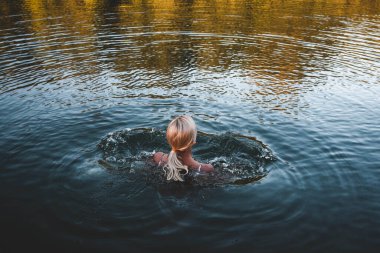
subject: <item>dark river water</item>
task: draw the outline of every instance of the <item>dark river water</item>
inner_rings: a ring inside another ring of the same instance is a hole
[[[145,1],[67,0],[0,0],[0,221],[1,227],[0,252],[335,252],[380,252],[380,0],[306,0],[284,1],[248,0],[149,0]],[[194,158],[215,164],[216,172],[208,175],[189,175],[184,183],[167,183],[160,170],[151,165],[150,155],[155,151],[169,151],[164,136],[165,127],[173,117],[182,114],[192,115],[198,127],[200,139],[194,149]]]

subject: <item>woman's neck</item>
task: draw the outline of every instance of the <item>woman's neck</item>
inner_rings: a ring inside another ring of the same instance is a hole
[[[183,164],[191,167],[195,167],[197,166],[197,162],[193,159],[192,155],[192,151],[191,148],[190,148],[185,151],[181,152],[179,155],[181,156]]]

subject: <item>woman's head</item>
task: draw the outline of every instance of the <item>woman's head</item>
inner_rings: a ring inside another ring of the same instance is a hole
[[[168,143],[171,145],[172,149],[168,156],[168,162],[163,168],[166,173],[167,180],[183,181],[183,175],[188,173],[188,166],[184,165],[177,155],[177,152],[182,152],[187,150],[194,145],[196,141],[196,137],[197,133],[196,126],[192,118],[189,116],[183,115],[185,116],[179,116],[174,119],[170,122],[168,126],[166,135]],[[183,171],[183,173],[180,172]]]
[[[179,152],[185,151],[196,143],[196,139],[197,131],[195,123],[191,117],[186,115],[182,115],[184,116],[179,116],[174,119],[169,123],[166,134],[167,140],[172,147],[172,151],[176,152],[181,151]]]

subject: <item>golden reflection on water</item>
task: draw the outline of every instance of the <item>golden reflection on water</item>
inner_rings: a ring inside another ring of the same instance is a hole
[[[320,68],[317,63],[337,54],[333,49],[335,41],[333,37],[323,35],[338,28],[344,28],[350,19],[355,19],[376,17],[380,12],[380,1],[354,1],[340,0],[318,1],[273,1],[259,0],[253,1],[215,0],[181,1],[171,0],[131,1],[71,0],[59,1],[25,0],[20,6],[26,28],[41,46],[35,55],[42,58],[46,55],[58,54],[53,63],[42,65],[47,69],[63,67],[76,73],[91,75],[105,71],[104,66],[118,73],[128,72],[132,69],[143,69],[167,77],[181,71],[184,75],[178,84],[157,80],[155,85],[170,88],[187,84],[193,70],[217,73],[216,79],[226,76],[238,78],[231,81],[237,88],[242,81],[248,86],[240,91],[247,97],[255,97],[255,101],[261,100],[265,103],[272,99],[280,102],[271,109],[287,109],[279,104],[292,102],[297,104],[300,90],[311,88],[300,85],[305,77],[313,70]],[[12,28],[10,3],[1,1],[0,6],[2,15],[1,34],[7,28]],[[127,81],[131,78],[126,75],[124,84],[116,84],[127,89],[135,86],[128,87]],[[101,50],[106,52],[99,56]]]

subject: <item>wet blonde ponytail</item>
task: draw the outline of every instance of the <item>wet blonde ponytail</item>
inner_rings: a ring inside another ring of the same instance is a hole
[[[182,181],[184,181],[182,177],[182,175],[184,175],[188,173],[188,166],[181,164],[183,163],[179,160],[176,152],[172,150],[169,154],[167,163],[166,164],[163,168],[166,174],[167,180]],[[181,173],[181,171],[185,171],[185,173]]]
[[[168,156],[168,160],[166,164],[163,168],[166,174],[167,180],[184,181],[182,176],[188,173],[188,166],[184,165],[180,159],[178,152],[183,152],[189,149],[193,145],[195,144],[197,132],[195,123],[190,116],[183,115],[176,118],[170,122],[168,126],[166,135],[168,142],[172,148],[172,149]]]

